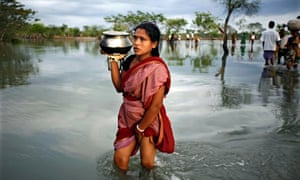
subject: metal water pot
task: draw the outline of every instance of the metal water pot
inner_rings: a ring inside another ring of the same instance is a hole
[[[299,31],[300,29],[300,19],[291,19],[293,20],[289,20],[287,24],[289,30],[295,31]]]
[[[129,33],[120,31],[105,31],[104,33],[103,31],[103,36],[101,40],[100,39],[100,44],[99,44],[101,49],[104,53],[109,55],[118,54],[127,54],[130,50],[132,46],[132,44],[129,38]]]

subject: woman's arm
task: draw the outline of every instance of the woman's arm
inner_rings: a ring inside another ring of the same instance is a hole
[[[117,92],[121,92],[120,81],[121,83],[121,73],[120,71],[118,62],[122,59],[123,59],[125,55],[115,55],[111,56],[108,56],[111,70],[111,76],[112,82]]]
[[[119,67],[118,62],[114,61],[110,61],[111,71],[111,76],[112,82],[117,92],[121,92],[120,83],[121,79]]]
[[[161,86],[156,94],[153,96],[152,101],[149,107],[146,111],[144,116],[140,123],[139,122],[138,126],[141,130],[145,130],[154,120],[155,118],[158,114],[163,104],[163,99],[165,95],[165,86]]]

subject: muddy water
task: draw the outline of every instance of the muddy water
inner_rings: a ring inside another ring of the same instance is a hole
[[[161,46],[161,54],[169,66],[172,76],[172,85],[170,93],[165,100],[168,113],[172,121],[176,139],[176,152],[170,155],[158,153],[156,160],[156,168],[148,173],[140,167],[138,155],[132,158],[127,175],[120,174],[112,165],[113,141],[116,129],[116,117],[122,97],[114,91],[110,79],[105,56],[99,55],[97,42],[83,42],[73,41],[38,42],[15,45],[7,44],[1,45],[0,52],[1,87],[0,91],[1,133],[1,179],[176,179],[295,179],[299,176],[300,152],[300,107],[299,72],[295,70],[287,71],[283,66],[263,67],[262,52],[259,41],[254,46],[254,51],[250,53],[248,44],[244,47],[237,46],[231,49],[231,54],[224,59],[219,41],[201,41],[197,46],[192,42],[179,41],[173,48],[164,41]]]

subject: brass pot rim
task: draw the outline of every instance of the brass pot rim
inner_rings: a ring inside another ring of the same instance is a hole
[[[113,36],[128,36],[129,34],[129,33],[122,31],[104,31],[103,33],[104,35]]]

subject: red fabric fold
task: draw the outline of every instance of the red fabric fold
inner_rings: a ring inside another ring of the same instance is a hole
[[[124,84],[133,72],[139,69],[140,67],[150,63],[159,63],[163,64],[167,71],[168,71],[169,77],[167,80],[166,85],[166,90],[165,94],[167,94],[169,91],[171,83],[170,74],[170,73],[167,66],[163,60],[159,57],[153,56],[154,57],[149,57],[145,59],[128,70],[129,71],[124,72],[124,74],[121,80],[121,89],[123,89],[124,85]]]
[[[173,130],[171,124],[171,122],[169,118],[166,113],[165,107],[163,105],[162,108],[160,110],[163,126],[163,136],[162,141],[158,144],[156,144],[156,146],[159,150],[161,152],[169,153],[173,153],[175,150],[175,140]]]
[[[159,57],[150,57],[145,59],[136,65],[132,67],[127,71],[123,72],[121,80],[121,88],[123,92],[124,100],[123,104],[120,109],[119,115],[119,124],[122,119],[121,127],[120,124],[116,136],[116,142],[125,138],[132,137],[135,133],[135,126],[141,120],[137,118],[143,114],[138,114],[138,112],[142,112],[137,108],[142,108],[145,112],[150,105],[154,90],[152,89],[148,92],[142,90],[141,99],[139,94],[135,94],[132,96],[134,90],[136,90],[135,83],[138,89],[140,85],[149,85],[149,87],[153,87],[152,84],[153,84],[151,80],[147,83],[148,78],[146,69],[147,67],[147,71],[150,66],[147,65],[155,64],[150,67],[151,71],[156,70],[159,72],[163,72],[165,79],[160,80],[158,77],[158,82],[163,83],[156,86],[155,89],[162,85],[166,86],[165,87],[165,95],[169,92],[171,81],[170,77],[170,73],[167,66],[163,60]],[[158,115],[156,118],[156,125],[145,129],[144,136],[148,137],[153,136],[153,142],[159,151],[169,153],[173,153],[175,146],[175,142],[170,120],[166,112],[164,105],[163,104]],[[138,76],[136,74],[142,75],[140,79],[134,80],[132,75]],[[133,155],[136,153],[139,145],[137,145],[132,154]],[[147,86],[144,86],[140,89],[147,88]],[[163,67],[157,65],[159,64],[163,65]],[[151,79],[156,79],[155,76]],[[141,74],[142,71],[145,74]]]

